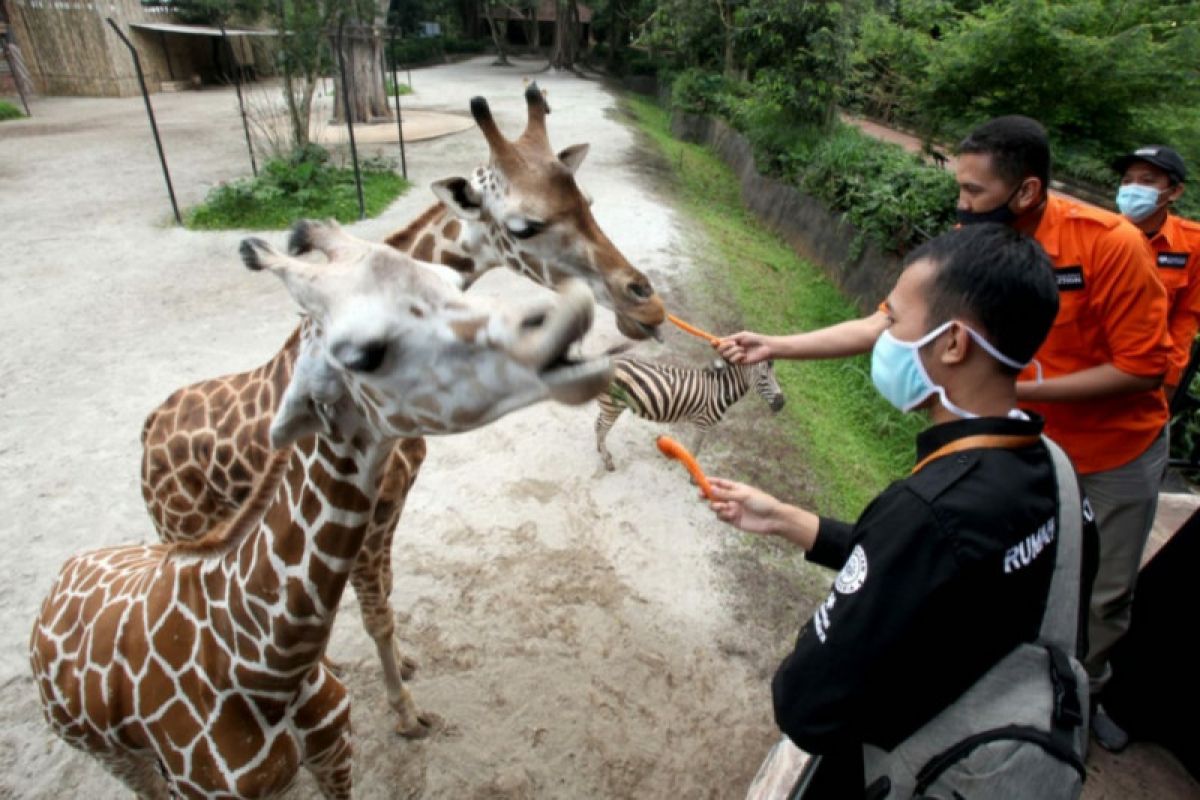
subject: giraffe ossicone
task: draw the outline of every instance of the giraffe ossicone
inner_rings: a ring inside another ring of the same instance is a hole
[[[469,107],[488,144],[491,163],[474,171],[470,177],[454,177],[435,182],[431,188],[447,210],[464,224],[460,238],[466,257],[483,250],[500,253],[502,264],[548,287],[571,276],[587,281],[599,303],[615,311],[618,329],[628,338],[641,339],[657,335],[658,327],[666,320],[665,307],[647,277],[633,266],[599,226],[591,212],[591,203],[574,178],[589,149],[587,144],[577,144],[555,153],[549,142],[545,119],[550,109],[535,82],[526,89],[527,123],[522,135],[511,141],[500,131],[485,98],[474,97]],[[485,260],[465,266],[469,283],[493,265]]]
[[[230,520],[194,542],[111,547],[79,554],[67,560],[42,605],[29,642],[31,664],[46,720],[61,739],[91,755],[140,797],[276,797],[288,789],[301,766],[311,771],[326,798],[350,798],[352,749],[349,693],[322,661],[339,601],[375,518],[393,459],[406,457],[400,437],[471,430],[523,405],[558,396],[575,402],[602,389],[611,372],[605,357],[563,365],[561,355],[587,332],[591,317],[591,292],[575,284],[534,308],[466,298],[440,272],[385,247],[355,240],[331,225],[311,225],[309,232],[331,262],[318,266],[279,252],[261,240],[245,240],[241,251],[247,266],[277,273],[310,318],[296,367],[283,392],[287,409],[271,427],[272,453],[262,480]],[[429,369],[428,349],[446,373],[414,402],[410,372]],[[403,722],[420,728],[411,699],[401,685]]]

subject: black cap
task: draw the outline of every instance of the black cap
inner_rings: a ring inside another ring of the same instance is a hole
[[[1182,183],[1186,180],[1187,170],[1182,158],[1176,150],[1164,145],[1150,145],[1140,148],[1118,159],[1113,164],[1113,168],[1122,175],[1134,161],[1143,161],[1161,169],[1175,182]]]

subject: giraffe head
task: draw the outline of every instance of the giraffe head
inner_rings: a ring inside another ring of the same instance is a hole
[[[608,359],[572,360],[565,356],[569,347],[583,337],[592,324],[593,296],[580,281],[565,282],[552,299],[514,306],[463,294],[459,276],[447,267],[416,261],[389,247],[356,239],[335,224],[303,221],[294,226],[288,249],[295,255],[315,250],[326,255],[327,263],[314,263],[281,253],[259,238],[247,238],[241,244],[242,259],[250,269],[276,273],[310,321],[293,374],[271,426],[271,444],[279,448],[306,434],[322,430],[384,439],[471,431],[516,409],[547,399],[574,404],[585,402],[604,390],[612,376]]]
[[[556,154],[550,145],[544,120],[550,108],[535,82],[525,92],[528,114],[526,129],[517,140],[508,140],[498,129],[486,100],[479,96],[471,100],[471,111],[488,144],[491,158],[488,168],[477,168],[470,178],[454,177],[433,183],[433,191],[452,213],[469,222],[481,222],[489,244],[503,255],[504,262],[547,286],[566,278],[576,277],[588,282],[598,302],[615,311],[619,330],[628,337],[640,340],[652,335],[665,320],[665,307],[644,274],[633,266],[603,232],[590,212],[590,202],[573,178],[588,152],[588,144],[574,145]]]

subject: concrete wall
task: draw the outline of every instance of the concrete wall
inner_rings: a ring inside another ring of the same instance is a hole
[[[759,174],[756,168],[751,147],[746,138],[722,121],[707,117],[675,112],[671,123],[672,133],[683,140],[711,147],[739,178],[743,201],[770,229],[784,238],[797,254],[818,265],[865,314],[874,311],[890,290],[899,274],[901,259],[881,251],[871,244],[855,248],[858,231],[838,214],[827,210],[820,201],[790,185]]]

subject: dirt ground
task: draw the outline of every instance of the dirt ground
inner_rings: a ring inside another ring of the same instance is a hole
[[[406,651],[421,661],[412,689],[419,705],[448,721],[442,733],[417,744],[394,737],[372,646],[362,631],[353,592],[347,592],[328,652],[343,664],[354,702],[356,796],[362,798],[739,798],[776,734],[771,718],[767,679],[830,575],[796,568],[790,556],[732,533],[710,517],[679,470],[654,452],[655,425],[623,417],[608,440],[618,471],[604,473],[592,442],[593,409],[544,405],[520,412],[476,433],[434,440],[396,536],[394,605]],[[197,233],[175,228],[140,98],[38,100],[33,119],[0,125],[0,211],[5,289],[0,298],[0,399],[0,546],[8,555],[0,599],[0,797],[110,799],[128,796],[102,769],[52,736],[41,717],[27,663],[27,639],[36,608],[62,561],[79,549],[154,538],[138,488],[139,433],[144,416],[174,389],[194,380],[252,367],[272,355],[295,323],[295,314],[279,281],[244,270],[235,252],[242,233]],[[592,143],[579,177],[606,232],[670,299],[671,305],[725,330],[739,321],[720,303],[719,265],[705,260],[703,242],[662,194],[662,169],[621,119],[615,98],[596,82],[544,73],[536,75],[554,110],[548,122],[553,144]],[[181,206],[196,204],[213,184],[250,171],[231,90],[156,95],[153,99]],[[710,469],[804,497],[806,478],[757,399],[736,406],[703,459]],[[523,123],[522,78],[540,65],[498,69],[480,60],[414,72],[409,107],[464,115],[471,95],[487,95],[502,128],[515,136]],[[487,156],[482,137],[474,130],[410,145],[407,160],[415,187],[379,218],[350,226],[360,236],[379,240],[431,203],[430,181],[465,173]],[[682,362],[703,359],[705,348],[670,331],[666,343],[643,348]],[[542,291],[505,273],[483,279],[477,291],[510,294]],[[610,313],[599,312],[589,350],[618,342]],[[1186,797],[1153,788],[1093,797]],[[315,797],[314,785],[303,775],[288,797]],[[394,144],[368,147],[392,156]]]

